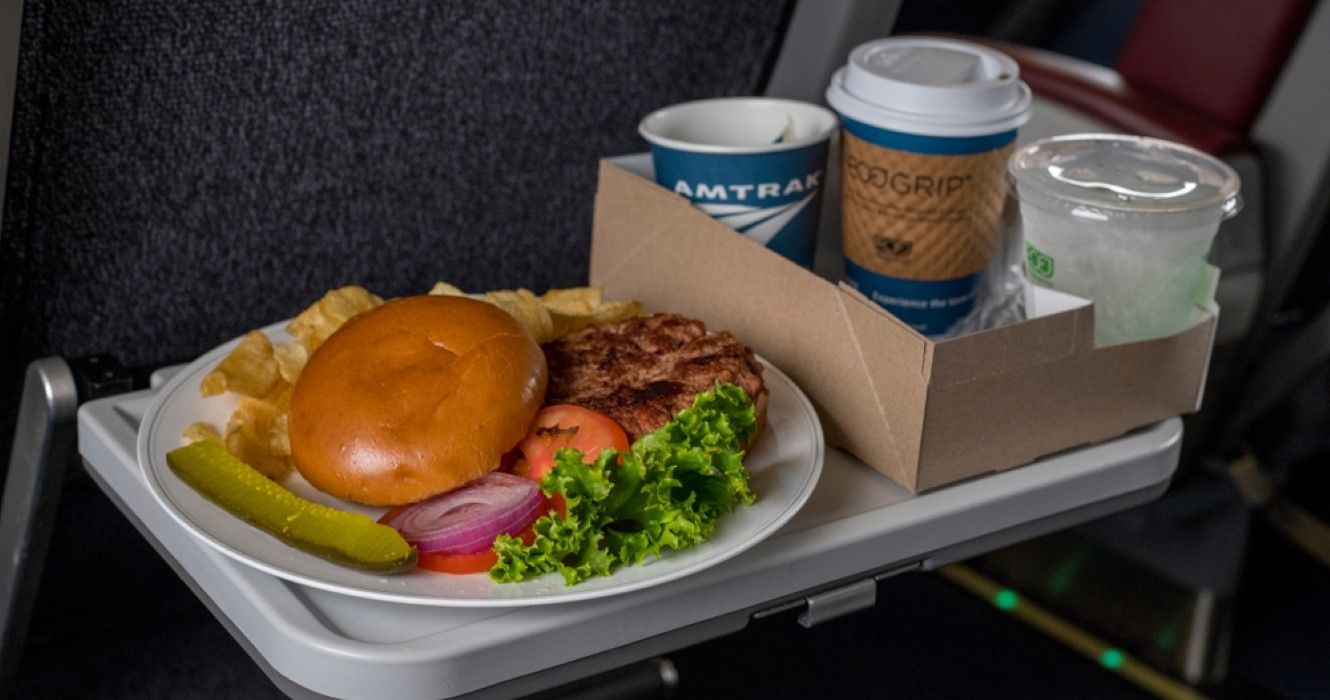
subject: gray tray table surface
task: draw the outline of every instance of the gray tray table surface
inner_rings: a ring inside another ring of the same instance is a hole
[[[235,561],[192,537],[165,512],[147,489],[137,462],[135,445],[139,423],[154,395],[151,390],[86,403],[78,415],[79,449],[91,475],[281,689],[289,694],[362,698],[435,698],[470,694],[505,697],[536,691],[739,630],[754,616],[780,609],[807,608],[801,620],[808,624],[874,603],[875,581],[904,570],[929,569],[1151,500],[1166,490],[1177,464],[1182,428],[1177,418],[1137,430],[1114,441],[1057,454],[1032,464],[915,496],[841,450],[828,449],[820,482],[806,506],[776,534],[736,558],[695,575],[647,589],[596,600],[530,608],[441,608],[372,601],[293,584]]]

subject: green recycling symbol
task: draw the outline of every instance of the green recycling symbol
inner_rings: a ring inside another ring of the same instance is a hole
[[[1028,243],[1026,244],[1027,264],[1027,268],[1033,276],[1044,279],[1050,279],[1054,273],[1054,259],[1039,250]]]

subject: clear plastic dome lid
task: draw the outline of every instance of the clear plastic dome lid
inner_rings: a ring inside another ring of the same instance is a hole
[[[1107,134],[1075,134],[1040,140],[1014,151],[1007,166],[1021,202],[1052,210],[1065,212],[1079,219],[1110,221],[1146,217],[1163,220],[1214,217],[1229,218],[1241,208],[1239,177],[1231,167],[1216,158],[1186,146],[1155,138]]]

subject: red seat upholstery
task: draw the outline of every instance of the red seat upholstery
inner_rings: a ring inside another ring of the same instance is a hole
[[[1247,134],[1316,2],[1312,0],[1146,0],[1116,62],[1117,71],[1134,87],[1172,102],[1216,126]]]
[[[1009,44],[996,44],[997,48],[1012,56],[1021,65],[1021,75],[1035,94],[1084,113],[1125,132],[1146,135],[1182,143],[1214,155],[1225,155],[1248,147],[1245,133],[1219,125],[1170,100],[1165,100],[1128,82],[1116,71],[1051,52]]]
[[[1147,135],[1182,142],[1212,154],[1223,155],[1250,149],[1247,133],[1297,38],[1316,0],[1147,0],[1130,32],[1114,70],[1052,52],[988,40],[981,40],[1011,55],[1021,66],[1022,77],[1036,94],[1065,105],[1126,132]]]

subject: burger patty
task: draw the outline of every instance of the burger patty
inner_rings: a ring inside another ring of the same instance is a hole
[[[757,363],[752,352],[727,331],[708,334],[702,322],[673,314],[657,314],[605,325],[585,328],[543,345],[548,367],[547,403],[566,403],[580,406],[608,415],[623,427],[631,441],[662,426],[681,410],[690,407],[696,395],[712,388],[720,381],[740,386],[759,407],[766,397],[761,365]]]

